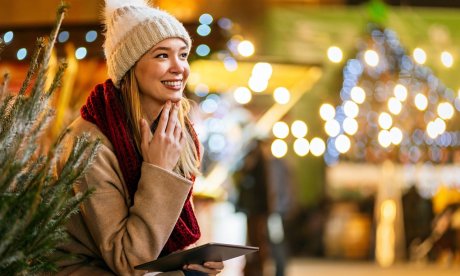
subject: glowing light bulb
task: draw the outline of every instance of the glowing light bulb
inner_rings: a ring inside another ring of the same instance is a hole
[[[447,51],[443,51],[441,54],[441,61],[444,66],[448,68],[452,67],[454,62],[453,57],[451,53]]]
[[[278,139],[274,140],[271,146],[271,151],[274,157],[275,156],[277,158],[281,158],[285,156],[287,152],[288,148],[286,142],[282,140]]]
[[[253,91],[258,93],[262,92],[267,89],[268,85],[268,80],[264,78],[262,78],[258,76],[252,75],[249,80],[248,83],[249,88]]]
[[[334,137],[338,135],[340,131],[340,126],[339,122],[333,119],[332,120],[328,120],[325,124],[324,129],[325,127],[325,131],[330,137]]]
[[[273,96],[276,102],[280,104],[286,104],[289,102],[290,98],[290,94],[289,90],[284,87],[279,87],[275,89]]]
[[[444,102],[439,104],[437,110],[439,117],[441,117],[443,119],[450,119],[453,117],[454,113],[454,108],[451,104],[447,102]]]
[[[342,61],[343,55],[342,51],[339,47],[335,46],[332,46],[328,48],[327,55],[330,61],[334,63],[338,63]]]
[[[401,84],[397,84],[394,89],[394,94],[397,99],[402,102],[406,100],[408,92],[406,87],[405,86]]]
[[[320,108],[320,117],[325,121],[327,121],[333,119],[335,116],[335,110],[333,106],[331,104],[325,103],[326,104],[322,104]]]
[[[414,101],[415,105],[420,111],[424,111],[427,107],[428,105],[428,101],[425,95],[419,93],[415,96]]]
[[[388,108],[390,112],[396,115],[400,113],[402,109],[402,105],[400,101],[397,99],[393,97],[391,97],[388,101]]]
[[[326,147],[324,141],[320,138],[316,137],[312,139],[310,143],[310,152],[315,156],[321,156],[323,153],[324,155],[325,149]]]
[[[424,50],[420,48],[415,48],[413,52],[413,57],[415,61],[419,64],[424,64],[426,62],[426,58],[427,58],[426,54]]]
[[[378,65],[379,61],[379,56],[377,52],[373,50],[367,50],[364,55],[364,59],[367,64],[372,67],[376,67]]]
[[[392,127],[390,131],[390,138],[392,143],[396,145],[398,145],[402,142],[403,136],[403,135],[402,131],[398,128],[396,127]]]
[[[289,134],[289,127],[285,122],[279,121],[280,122],[276,122],[273,126],[272,131],[275,137],[282,139],[286,138]]]
[[[378,122],[381,128],[386,130],[390,128],[393,122],[392,121],[392,116],[385,112],[383,112],[379,115]]]
[[[335,141],[335,145],[338,151],[343,154],[344,153],[345,153],[350,149],[351,145],[350,139],[345,135],[342,134],[338,136]]]
[[[357,132],[358,128],[358,123],[355,119],[351,118],[345,118],[345,119],[343,122],[343,128],[346,133],[350,135],[354,135]]]
[[[352,100],[358,104],[362,104],[365,100],[366,96],[365,92],[361,87],[357,86],[356,86],[352,88],[350,94],[351,92],[351,96]]]
[[[261,78],[266,79],[268,80],[271,76],[273,71],[272,66],[270,63],[263,62],[259,62],[255,64],[252,70],[252,75],[256,76],[260,76]]]
[[[252,95],[249,89],[245,87],[239,87],[235,89],[233,93],[233,96],[236,102],[240,104],[246,104],[250,102],[252,98]]]
[[[254,46],[251,41],[245,40],[243,41],[242,41],[238,44],[237,49],[239,54],[245,57],[248,57],[254,54],[255,48],[254,50]]]
[[[306,123],[300,120],[297,120],[293,122],[291,126],[291,133],[292,133],[294,137],[299,138],[305,137],[308,131],[308,127],[307,127]]]
[[[310,150],[310,145],[308,141],[304,138],[299,138],[295,140],[294,145],[294,151],[297,155],[302,156],[303,156],[307,155]]]
[[[381,130],[378,135],[378,141],[381,146],[385,148],[389,147],[391,144],[391,135],[389,131],[384,129],[385,130]]]
[[[359,114],[359,107],[355,102],[351,101],[346,101],[343,106],[344,110],[344,112],[347,117],[354,118]]]

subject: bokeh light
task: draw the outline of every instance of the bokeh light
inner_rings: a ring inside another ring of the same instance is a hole
[[[285,156],[287,152],[288,148],[287,143],[284,141],[279,139],[275,139],[277,140],[274,140],[271,146],[271,149],[272,155],[276,157],[277,158],[281,158]]]
[[[295,140],[294,143],[293,148],[294,146],[294,152],[299,156],[305,156],[309,153],[310,147],[309,141],[304,138],[299,138]]]
[[[285,122],[279,121],[274,124],[272,128],[272,132],[275,137],[282,139],[286,138],[289,134],[289,127]]]
[[[332,46],[328,48],[327,55],[330,61],[334,63],[339,63],[342,61],[343,57],[343,53],[341,49],[339,47],[335,46]]]
[[[294,137],[298,138],[302,138],[306,136],[308,131],[308,128],[306,123],[300,120],[295,120],[291,125],[291,132]]]

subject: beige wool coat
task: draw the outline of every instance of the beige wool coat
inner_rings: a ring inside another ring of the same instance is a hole
[[[70,132],[63,142],[70,147],[63,156],[68,156],[73,137],[88,133],[92,139],[98,138],[102,139],[102,144],[93,163],[82,178],[75,183],[74,188],[76,193],[91,189],[95,192],[80,206],[80,212],[72,217],[67,226],[71,241],[61,247],[60,251],[75,253],[77,258],[60,264],[59,275],[144,275],[147,271],[134,270],[134,266],[156,259],[160,253],[175,225],[192,185],[190,181],[179,175],[148,163],[143,162],[137,191],[132,205],[112,144],[95,125],[79,117],[70,127]],[[165,273],[160,275],[185,275],[180,271]],[[57,165],[58,172],[63,167],[64,161],[60,161]]]

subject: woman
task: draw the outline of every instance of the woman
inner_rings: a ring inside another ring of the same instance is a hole
[[[201,235],[190,200],[194,177],[199,173],[199,145],[196,134],[187,116],[190,107],[182,94],[189,74],[188,55],[191,45],[191,39],[182,24],[169,14],[150,7],[142,0],[131,1],[106,1],[105,15],[106,39],[104,47],[110,79],[94,88],[81,110],[81,116],[71,126],[70,139],[88,132],[91,137],[102,139],[102,145],[84,177],[75,184],[75,193],[92,189],[94,193],[81,205],[81,212],[71,218],[67,228],[72,240],[60,249],[74,254],[78,257],[61,264],[61,275],[143,275],[146,271],[133,270],[135,266],[193,245]],[[168,275],[186,275],[193,271],[215,275],[223,269],[223,262],[208,262],[201,265],[187,265],[180,271],[164,273]]]

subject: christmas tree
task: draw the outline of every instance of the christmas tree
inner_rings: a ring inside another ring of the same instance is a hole
[[[60,138],[52,146],[44,147],[43,142],[46,138],[46,131],[53,116],[53,112],[50,103],[53,93],[58,87],[66,66],[62,61],[50,87],[45,87],[48,64],[58,31],[67,8],[63,3],[58,9],[56,25],[48,38],[39,38],[27,75],[20,90],[14,93],[8,91],[8,75],[4,76],[0,89],[0,234],[0,275],[26,275],[53,270],[56,264],[51,254],[58,244],[65,240],[66,234],[64,226],[68,218],[77,211],[80,203],[87,197],[89,193],[73,195],[72,183],[82,175],[96,153],[100,141],[89,141],[87,137],[81,137],[76,140],[60,175],[56,175],[54,168],[55,163],[62,153],[62,147],[59,143]]]
[[[420,57],[415,50],[414,58],[407,54],[395,32],[387,28],[383,28],[376,24],[369,24],[369,37],[360,42],[356,57],[348,60],[343,70],[343,85],[340,93],[341,103],[334,110],[330,106],[322,110],[332,118],[326,121],[325,128],[329,136],[328,147],[325,157],[328,164],[332,164],[341,159],[359,162],[381,163],[386,160],[398,163],[446,163],[451,161],[453,153],[458,147],[460,134],[457,127],[458,123],[454,115],[460,107],[460,100],[451,89],[445,86],[430,68],[421,64]]]

